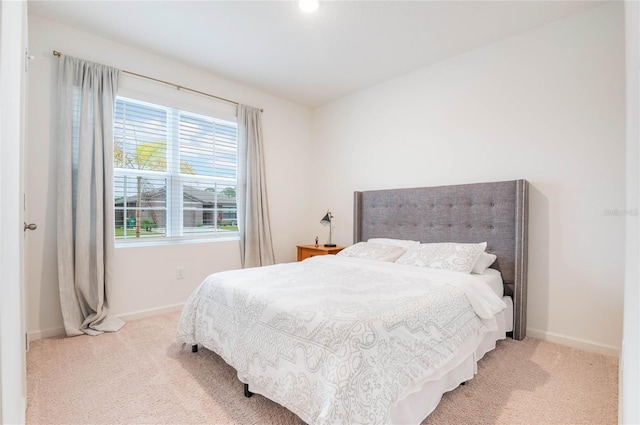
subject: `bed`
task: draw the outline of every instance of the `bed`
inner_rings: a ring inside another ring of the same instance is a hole
[[[204,347],[217,353],[237,371],[239,380],[245,384],[245,395],[258,392],[292,411],[307,423],[322,424],[349,423],[419,423],[437,407],[442,395],[475,376],[478,360],[508,333],[516,340],[526,337],[527,219],[528,183],[524,180],[435,187],[354,192],[354,245],[337,256],[313,257],[302,262],[218,273],[208,276],[185,304],[177,330],[177,342]],[[470,260],[459,262],[481,250],[498,257],[490,267],[504,282],[499,295],[471,273],[414,266],[422,250],[454,243],[463,253],[455,259],[466,268]],[[404,246],[399,254],[388,246],[402,246],[405,241],[421,242],[420,249]]]

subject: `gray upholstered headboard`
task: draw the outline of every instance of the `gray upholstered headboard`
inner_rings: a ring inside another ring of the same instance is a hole
[[[468,184],[448,186],[354,192],[354,243],[377,237],[417,240],[424,243],[432,242],[487,242],[487,252],[494,253],[498,258],[493,267],[501,272],[505,283],[505,294],[512,296],[514,304],[514,339],[522,340],[526,334],[527,255],[528,183],[525,179],[501,182]]]

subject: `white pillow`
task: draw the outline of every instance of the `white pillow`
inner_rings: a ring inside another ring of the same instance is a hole
[[[374,243],[366,242],[359,242],[342,250],[336,255],[340,256],[353,257],[372,260],[391,262],[393,262],[405,253],[405,249],[397,246]]]
[[[371,238],[366,242],[396,246],[401,247],[407,250],[416,248],[420,245],[420,241],[406,240],[399,239],[383,238]]]
[[[448,243],[437,243],[421,244],[418,248],[408,251],[395,261],[396,263],[401,264],[455,271],[466,273],[470,273],[482,253],[486,248],[486,242],[476,244]]]
[[[498,256],[489,253],[483,252],[478,259],[471,272],[475,274],[481,274],[494,263]]]

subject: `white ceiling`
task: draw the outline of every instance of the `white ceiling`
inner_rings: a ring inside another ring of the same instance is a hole
[[[295,1],[38,1],[29,0],[29,12],[185,63],[223,77],[311,107],[317,106],[400,75],[490,43],[602,4],[598,1],[321,1],[319,9],[313,15],[302,12]]]

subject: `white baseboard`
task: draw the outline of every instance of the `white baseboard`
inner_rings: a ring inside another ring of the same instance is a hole
[[[117,316],[125,321],[130,321],[159,315],[163,314],[182,310],[184,303],[177,304],[156,308],[151,309],[143,310],[136,312],[119,315]]]
[[[527,336],[533,338],[547,341],[574,348],[591,352],[620,358],[620,348],[604,344],[597,343],[595,342],[572,337],[551,332],[527,328]]]
[[[21,422],[19,423],[26,423],[27,400],[27,398],[25,394],[22,398],[21,409]],[[26,387],[23,391],[27,391]]]
[[[65,335],[65,331],[64,327],[58,327],[56,328],[52,328],[44,330],[29,331],[27,335],[29,342],[41,339],[51,338]]]
[[[138,311],[136,312],[118,315],[117,316],[126,322],[159,315],[172,312],[178,311],[182,309],[185,303],[180,303],[172,305],[156,308]],[[57,337],[66,335],[64,327],[57,327],[44,330],[39,330],[28,332],[28,340],[33,341],[41,339]]]

